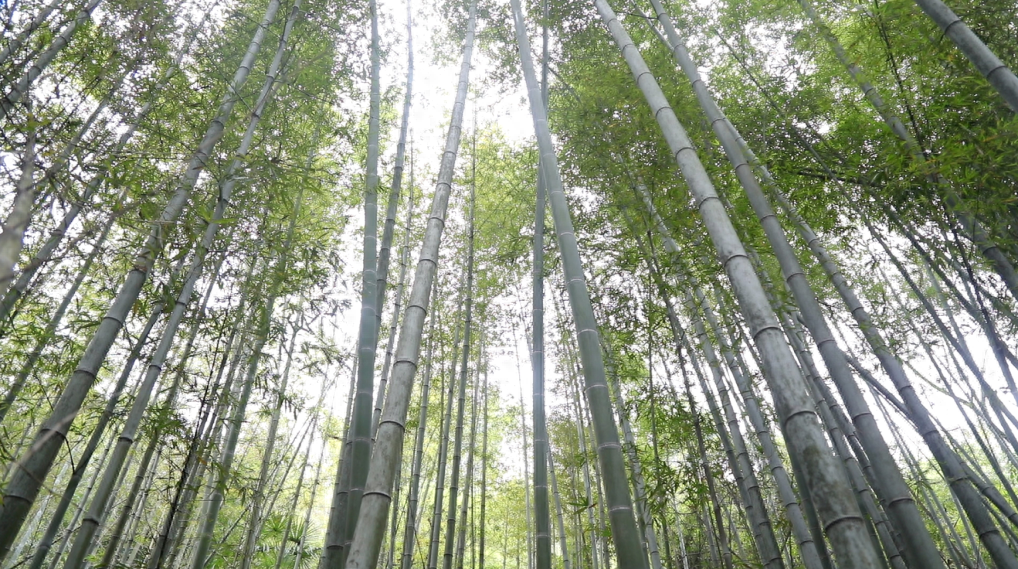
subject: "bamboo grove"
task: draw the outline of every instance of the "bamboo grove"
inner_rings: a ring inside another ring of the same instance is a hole
[[[431,4],[389,0],[9,0],[0,3],[0,392],[0,568],[292,569],[738,569],[1018,569],[1018,77],[1018,6],[1006,0],[718,0],[443,0]]]

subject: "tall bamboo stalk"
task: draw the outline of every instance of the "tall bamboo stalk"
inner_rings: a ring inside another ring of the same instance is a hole
[[[425,371],[423,376],[418,425],[413,452],[408,506],[403,541],[403,549],[400,563],[401,569],[413,569],[413,556],[417,535],[417,513],[418,503],[425,503],[419,499],[420,480],[424,453],[428,410],[434,358],[435,332],[439,316],[437,311],[429,321]],[[406,236],[401,263],[406,263],[406,258],[409,239],[409,227],[412,208],[408,208]],[[436,298],[441,299],[439,282],[433,289],[433,303]]]
[[[454,438],[453,457],[449,495],[448,518],[445,530],[445,545],[443,555],[443,569],[452,569],[453,563],[457,514],[457,503],[459,490],[460,468],[462,457],[463,433],[466,403],[466,390],[468,374],[468,364],[471,354],[474,266],[474,245],[475,227],[474,223],[475,201],[475,193],[472,185],[470,195],[468,217],[468,237],[466,271],[464,338],[458,388],[457,418]]]
[[[0,99],[0,112],[5,119],[10,120],[12,112],[16,106],[29,91],[37,79],[71,40],[77,29],[89,20],[93,11],[98,7],[102,0],[89,0],[81,9],[76,16],[52,41],[31,65],[24,75],[16,84],[3,86],[6,92]],[[0,548],[0,552],[5,553],[5,548]]]
[[[377,2],[369,0],[371,35],[370,59],[371,63],[370,96],[364,201],[364,225],[361,297],[361,310],[358,337],[358,374],[350,431],[350,480],[345,512],[339,512],[345,521],[338,536],[341,548],[327,547],[322,569],[340,569],[344,567],[356,527],[367,478],[372,445],[372,416],[375,364],[379,323],[379,299],[385,297],[378,294],[377,252],[377,206],[380,94],[379,80],[380,62]]]
[[[726,153],[778,259],[787,284],[794,296],[799,309],[842,396],[879,481],[875,488],[903,539],[911,559],[920,566],[932,568],[943,567],[943,562],[898,468],[852,375],[843,353],[835,341],[818,302],[792,249],[740,145],[737,130],[724,116],[700,76],[682,41],[659,0],[651,0],[658,20],[663,26],[669,47],[683,71],[692,84],[697,97]]]
[[[250,517],[241,552],[240,568],[249,569],[255,554],[255,547],[260,533],[262,520],[262,509],[264,501],[265,490],[268,480],[268,468],[273,457],[282,407],[287,394],[287,389],[296,343],[301,328],[295,325],[291,335],[289,347],[286,351],[286,359],[283,371],[276,390],[276,399],[273,409],[265,441],[256,488],[249,505]]]
[[[24,245],[24,236],[31,217],[36,193],[35,168],[37,133],[37,128],[30,128],[27,133],[25,145],[21,158],[21,174],[15,186],[15,194],[11,211],[3,221],[0,236],[0,296],[4,295],[13,283],[15,267]],[[29,118],[34,121],[34,117]]]
[[[585,280],[568,204],[564,193],[556,155],[547,121],[547,115],[531,57],[530,44],[520,3],[514,0],[512,4],[517,43],[532,116],[541,158],[541,171],[547,188],[575,325],[585,382],[585,391],[593,416],[606,499],[619,567],[634,569],[646,568],[647,562],[642,549],[642,541],[635,519],[619,438],[607,385],[597,326]]]
[[[396,359],[368,470],[368,477],[361,517],[351,545],[347,569],[367,569],[376,566],[391,502],[389,494],[399,465],[411,390],[421,347],[421,337],[437,266],[439,248],[444,227],[455,162],[460,140],[462,120],[466,97],[476,20],[476,3],[472,2],[470,6],[457,92],[432,206],[425,232],[425,236],[397,346]]]
[[[411,105],[414,63],[413,54],[411,4],[407,1],[407,40],[408,62],[402,119],[393,170],[393,175],[377,262],[376,309],[376,341],[382,313],[384,308],[388,274],[397,207],[399,202]],[[400,315],[400,304],[403,293],[406,265],[401,259],[401,266],[398,287],[386,351],[372,418],[371,436],[373,441],[376,433],[385,391],[390,369],[398,319]],[[407,209],[412,209],[413,203],[412,195]],[[408,223],[406,231],[410,231]]]
[[[272,272],[271,279],[256,327],[248,358],[245,378],[230,421],[227,439],[221,453],[219,473],[199,534],[199,539],[191,564],[192,569],[204,569],[208,561],[213,533],[223,501],[234,459],[239,436],[264,347],[268,340],[273,311],[287,271],[296,226],[303,202],[304,185],[298,189],[294,199],[286,236],[282,245],[282,255],[278,261],[276,270]]]

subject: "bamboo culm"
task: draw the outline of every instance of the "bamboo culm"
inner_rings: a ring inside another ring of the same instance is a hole
[[[387,204],[386,215],[377,261],[376,310],[376,345],[378,340],[378,332],[384,307],[396,215],[400,196],[411,105],[414,64],[413,60],[412,25],[410,0],[407,0],[407,37],[408,65],[402,118],[393,171],[393,177]],[[387,347],[374,410],[372,415],[371,438],[373,443],[376,432],[390,369],[398,319],[400,315],[400,304],[403,294],[406,265],[401,255],[401,266],[398,289],[395,301]],[[407,209],[412,209],[413,203],[412,195]],[[410,232],[409,221],[406,228],[406,234]]]
[[[70,203],[61,221],[50,231],[50,235],[28,263],[24,265],[13,285],[0,300],[0,329],[7,324],[8,318],[18,301],[23,296],[39,269],[51,260],[53,254],[66,236],[69,229],[81,211],[84,204],[89,203],[94,193],[101,187],[111,169],[103,160],[97,166],[96,171],[86,184],[79,198]],[[186,42],[173,62],[152,89],[152,93],[160,93],[174,76],[180,71],[180,66],[186,54],[190,53],[191,47],[211,14],[210,9],[204,15],[200,23],[194,26]],[[136,113],[109,153],[112,157],[121,155],[137,131],[140,124],[154,107],[159,97],[153,95]],[[123,198],[121,193],[114,211],[120,208]]]
[[[476,16],[476,3],[471,2],[464,42],[464,53],[453,111],[437,181],[435,194],[425,230],[425,235],[397,345],[396,357],[369,466],[361,515],[350,551],[346,569],[368,569],[376,566],[391,504],[390,494],[400,460],[411,390],[420,354],[421,338],[437,267],[439,249],[443,232],[456,156],[458,151],[472,55]]]
[[[350,428],[350,474],[345,509],[338,514],[346,521],[336,529],[340,547],[327,548],[322,569],[343,569],[358,521],[362,498],[364,494],[372,448],[372,426],[374,379],[380,312],[379,300],[385,297],[378,294],[377,252],[377,207],[380,94],[379,80],[380,62],[377,2],[369,0],[371,39],[370,58],[371,62],[370,93],[364,201],[364,216],[361,308],[358,337],[358,372]]]
[[[456,374],[455,373],[461,329],[457,325],[453,345],[452,369],[446,381],[448,387],[443,390],[443,398],[444,410],[440,427],[437,474],[435,484],[436,491],[431,522],[431,527],[426,569],[436,569],[438,564],[438,554],[441,537],[441,520],[444,504],[444,493],[452,417]]]
[[[62,522],[94,453],[115,413],[116,409],[134,366],[147,339],[162,314],[163,302],[157,302],[151,313],[127,359],[120,375],[109,397],[105,408],[97,421],[87,444],[75,465],[75,468],[53,513],[43,537],[39,540],[29,565],[29,569],[40,569],[58,532]],[[74,291],[67,291],[73,297]],[[98,254],[98,248],[93,252]],[[105,455],[101,463],[105,462]],[[66,306],[61,305],[66,311]]]
[[[843,569],[871,567],[877,564],[879,557],[869,539],[865,522],[854,499],[847,476],[833,457],[797,366],[763,292],[763,288],[702,164],[677,118],[628,34],[604,0],[595,0],[595,5],[618,45],[662,130],[689,187],[698,209],[718,252],[720,260],[739,299],[739,305],[749,325],[755,342],[764,356],[765,372],[790,452],[811,458],[805,462],[807,481],[812,488],[814,500],[839,564]]]
[[[545,403],[544,310],[544,241],[546,204],[546,185],[542,168],[539,163],[537,172],[533,247],[532,288],[532,340],[531,359],[533,382],[534,482],[534,513],[536,569],[551,569],[552,555],[550,512],[548,486],[548,461],[543,458],[550,453],[549,449]],[[546,26],[542,26],[542,106],[547,109],[548,30]],[[548,8],[545,0],[543,7],[546,18]]]
[[[204,569],[208,560],[213,531],[222,505],[248,403],[253,387],[263,349],[268,340],[272,316],[289,260],[295,230],[303,202],[304,186],[300,186],[294,199],[289,224],[282,248],[283,253],[278,262],[277,270],[272,272],[271,281],[260,314],[252,344],[249,353],[246,373],[241,392],[230,420],[228,436],[220,457],[220,467],[212,495],[199,532],[199,539],[191,564],[192,569]]]
[[[104,481],[96,495],[65,564],[65,569],[77,569],[83,562],[83,554],[98,526],[93,524],[104,511],[113,488],[107,485],[109,481],[116,477],[133,442],[154,388],[176,338],[177,331],[191,300],[195,286],[202,274],[206,256],[217,235],[227,208],[230,203],[237,178],[237,171],[250,149],[263,111],[271,99],[286,49],[289,36],[296,20],[302,13],[300,9],[301,0],[296,0],[288,17],[275,54],[266,74],[266,79],[251,114],[246,131],[234,159],[227,168],[225,181],[221,186],[214,211],[191,262],[184,285],[178,295],[159,342],[146,371],[146,375],[104,476]],[[173,406],[180,377],[179,375],[165,398],[169,406]],[[158,430],[153,437],[153,441],[159,438]],[[152,453],[146,450],[146,457],[150,457]]]
[[[598,329],[585,280],[568,204],[564,192],[556,154],[548,125],[542,94],[531,57],[530,44],[520,3],[514,0],[512,4],[517,43],[541,160],[541,168],[549,198],[579,346],[585,383],[584,391],[594,418],[598,458],[600,462],[618,565],[630,569],[646,569],[647,562],[643,552],[641,536],[635,520],[622,451],[607,385]]]
[[[426,364],[422,383],[421,402],[411,470],[411,480],[403,541],[403,549],[400,564],[401,569],[413,569],[413,555],[417,532],[417,508],[419,500],[419,494],[421,470],[423,462],[427,417],[434,360],[434,349],[435,331],[438,318],[437,314],[429,320],[428,337],[428,345],[426,353]],[[436,285],[434,289],[434,298],[440,298],[439,293],[440,287]]]
[[[462,457],[463,433],[466,403],[466,390],[468,374],[468,364],[471,354],[474,267],[474,193],[472,188],[469,204],[468,223],[468,247],[467,251],[463,345],[460,364],[458,388],[457,417],[453,448],[453,460],[449,490],[448,520],[446,526],[445,545],[443,555],[443,569],[453,569],[454,546],[461,461]]]
[[[906,484],[852,375],[843,353],[835,341],[817,300],[793,251],[740,145],[736,129],[724,116],[707,88],[659,0],[651,0],[658,20],[664,27],[668,45],[680,66],[692,84],[697,97],[726,153],[778,259],[787,284],[793,294],[806,323],[831,374],[843,397],[880,484],[875,488],[903,539],[914,562],[923,567],[943,568],[943,562]]]
[[[0,294],[6,294],[14,279],[15,266],[24,246],[24,235],[31,218],[37,185],[34,178],[37,136],[37,129],[33,128],[27,133],[25,146],[21,159],[21,174],[15,186],[15,193],[11,211],[3,222],[0,234]]]
[[[936,23],[981,74],[997,91],[1011,109],[1018,114],[1018,78],[954,12],[942,0],[915,0],[916,4]]]

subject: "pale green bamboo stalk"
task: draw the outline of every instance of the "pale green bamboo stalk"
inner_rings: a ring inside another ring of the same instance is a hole
[[[484,364],[484,348],[482,340],[479,350],[480,355],[476,363],[473,376],[473,391],[471,407],[471,423],[465,479],[465,488],[460,506],[460,521],[457,538],[455,558],[455,568],[463,569],[465,557],[467,516],[468,508],[472,498],[474,482],[474,467],[478,419],[477,411],[480,388],[480,368]]]
[[[443,555],[443,569],[452,569],[453,565],[457,508],[461,464],[466,401],[466,391],[468,372],[468,364],[471,354],[472,317],[474,278],[474,242],[475,230],[474,219],[475,203],[473,187],[470,195],[468,219],[468,242],[466,272],[464,338],[462,356],[460,363],[458,391],[457,416],[453,452],[453,460],[449,493],[448,519],[445,530],[445,545]]]
[[[635,519],[619,438],[607,385],[597,326],[585,280],[568,204],[565,197],[556,155],[547,121],[547,115],[531,57],[530,45],[519,0],[512,1],[517,43],[541,158],[541,168],[547,189],[575,326],[585,382],[585,392],[595,424],[598,457],[603,476],[604,489],[619,567],[630,569],[646,568],[647,562],[642,549],[642,541]]]
[[[401,569],[413,569],[413,554],[416,543],[418,518],[417,513],[418,502],[422,505],[426,502],[419,500],[420,479],[424,453],[427,417],[434,360],[434,347],[437,322],[440,315],[436,312],[429,322],[425,372],[423,377],[421,399],[418,421],[418,425],[413,452],[409,497],[403,542],[402,556],[400,563]],[[410,213],[413,209],[408,207],[407,231],[401,263],[406,263],[408,248]],[[441,300],[439,283],[435,284],[432,302],[437,298]],[[440,432],[444,431],[440,423]]]
[[[489,421],[488,378],[488,367],[485,366],[484,374],[483,393],[484,402],[483,415],[481,461],[480,519],[479,539],[477,560],[476,564],[472,561],[472,567],[479,567],[483,569],[485,565],[486,515],[488,455],[488,425]]]
[[[476,3],[471,2],[464,43],[464,53],[453,111],[431,211],[425,231],[425,236],[406,312],[400,332],[396,358],[368,470],[364,504],[351,547],[346,569],[369,569],[376,565],[385,531],[385,524],[391,504],[390,494],[400,459],[411,390],[421,346],[421,337],[437,266],[439,248],[444,227],[455,161],[459,145],[473,46],[476,17]]]
[[[283,372],[279,380],[279,384],[276,390],[276,398],[264,444],[257,485],[250,504],[250,517],[241,552],[240,568],[249,569],[255,554],[255,547],[260,534],[262,518],[262,508],[268,474],[268,468],[273,457],[283,403],[287,393],[287,389],[297,338],[300,330],[296,325],[291,336]]]
[[[15,194],[10,212],[4,220],[0,234],[0,296],[5,295],[14,280],[16,265],[24,245],[24,236],[32,215],[37,186],[34,178],[37,136],[37,128],[29,128],[26,136],[25,147],[21,154],[21,173],[15,185]],[[35,120],[33,114],[29,120]]]
[[[410,8],[410,0],[407,0],[407,39],[408,63],[404,101],[399,138],[397,143],[395,161],[382,236],[377,259],[376,308],[376,345],[384,306],[395,221],[400,195],[411,102],[414,64],[413,60],[412,23]],[[386,386],[390,370],[398,320],[403,292],[406,266],[401,257],[401,264],[398,290],[396,296],[389,336],[374,410],[372,416],[371,437],[373,442],[376,433]],[[413,208],[412,192],[408,203],[408,211]],[[409,222],[405,232],[410,233]]]
[[[954,12],[942,0],[915,0],[915,2],[938,26],[1000,95],[1012,110],[1018,114],[1018,78]]]
[[[562,499],[558,489],[557,478],[552,450],[549,443],[547,455],[548,469],[550,476],[552,496],[553,496],[556,508],[556,515],[561,554],[563,562],[563,569],[571,569],[571,562],[570,558],[562,504]],[[579,561],[574,559],[573,563],[579,564]]]
[[[145,378],[136,398],[104,477],[104,482],[98,490],[65,564],[65,569],[77,569],[84,561],[84,554],[98,527],[94,523],[105,510],[113,488],[108,483],[116,477],[133,442],[154,388],[168,357],[198,281],[202,274],[206,257],[217,235],[237,181],[237,171],[250,150],[263,112],[273,95],[290,34],[296,21],[302,14],[300,8],[301,0],[296,0],[286,21],[273,59],[266,74],[266,78],[251,114],[247,128],[235,157],[227,168],[226,179],[219,189],[216,205],[192,260],[186,279],[178,295],[158,345],[147,368]],[[166,402],[171,408],[174,404],[181,377],[177,375],[166,397]],[[151,447],[160,435],[158,429],[152,439]],[[256,500],[254,511],[257,515],[259,504]],[[151,457],[151,452],[148,448],[144,456]],[[115,544],[106,551],[115,551]],[[132,488],[132,493],[136,493],[138,488]]]
[[[648,495],[640,461],[638,456],[636,439],[628,419],[625,414],[627,406],[620,387],[615,364],[610,346],[605,342],[604,347],[606,358],[606,375],[619,412],[619,423],[622,428],[626,456],[633,481],[636,512],[643,529],[644,538],[652,569],[661,569],[662,565],[657,542],[657,538],[647,500]]]
[[[380,94],[379,80],[380,70],[380,55],[377,4],[375,0],[367,0],[371,16],[370,54],[371,68],[364,203],[363,255],[361,293],[361,307],[358,336],[358,371],[350,433],[350,479],[345,510],[338,514],[346,520],[339,528],[337,538],[341,548],[331,547],[327,549],[322,569],[339,569],[344,568],[358,521],[362,498],[365,492],[372,446],[372,413],[375,365],[380,317],[380,299],[384,299],[384,292],[380,296],[378,289],[378,248],[377,207]]]
[[[58,8],[65,0],[52,0],[50,3],[44,6],[39,10],[28,24],[14,37],[9,39],[0,51],[0,65],[6,62],[13,54],[17,53],[26,42],[32,34],[45,24],[52,12]]]
[[[442,391],[444,411],[440,427],[440,435],[438,455],[438,473],[436,477],[436,490],[433,510],[426,569],[436,569],[438,562],[438,554],[441,537],[441,522],[444,503],[444,493],[451,427],[456,374],[455,370],[458,359],[458,352],[461,328],[457,325],[454,338],[453,348],[452,369],[446,381],[448,388]]]

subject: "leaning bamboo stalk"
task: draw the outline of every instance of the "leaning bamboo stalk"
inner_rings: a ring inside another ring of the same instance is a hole
[[[102,160],[96,167],[96,171],[87,182],[79,198],[71,203],[58,224],[50,231],[50,235],[29,261],[24,266],[12,286],[0,301],[0,326],[7,322],[9,316],[20,298],[25,294],[32,280],[41,267],[51,260],[53,254],[66,236],[68,230],[79,214],[84,204],[88,203],[105,180],[111,167]],[[159,93],[180,70],[180,66],[205,23],[211,15],[211,10],[207,10],[198,24],[194,26],[185,43],[174,60],[151,90],[152,94]],[[155,106],[159,97],[152,95],[128,124],[115,145],[109,152],[112,157],[121,155],[145,118]],[[117,198],[118,207],[123,198]]]
[[[932,171],[932,166],[918,143],[899,118],[882,98],[878,90],[870,83],[859,66],[851,59],[838,39],[816,12],[809,0],[799,0],[800,6],[831,48],[838,60],[845,68],[864,96],[892,132],[904,143],[911,158],[925,171]],[[928,174],[927,179],[941,194],[948,209],[956,218],[982,255],[987,259],[1013,296],[1018,298],[1018,273],[1011,262],[993,241],[973,214],[966,210],[956,194],[946,181],[935,174]],[[921,2],[933,3],[938,0],[917,0]],[[955,19],[956,24],[961,22]]]
[[[434,358],[435,331],[439,317],[437,313],[429,320],[428,343],[426,353],[426,364],[423,378],[417,431],[413,453],[410,483],[409,497],[403,542],[403,547],[400,565],[401,569],[412,569],[413,563],[413,555],[417,534],[417,508],[419,502],[423,504],[419,499],[420,480],[423,461],[428,410]],[[439,294],[440,287],[437,283],[434,289],[434,298],[441,298]],[[402,263],[406,263],[405,256],[408,243],[405,242]],[[407,236],[409,236],[409,213],[408,213]],[[412,212],[412,207],[407,209]]]
[[[586,284],[569,208],[564,192],[556,154],[547,121],[547,115],[531,57],[530,44],[520,3],[514,0],[512,4],[517,43],[541,158],[541,167],[548,194],[574,320],[585,382],[585,394],[591,409],[598,443],[597,452],[603,476],[605,494],[619,567],[635,569],[644,568],[648,565],[642,548],[642,541],[635,519],[617,426],[612,411],[612,406],[607,384],[597,325]]]
[[[377,259],[376,310],[376,344],[385,302],[391,252],[391,247],[395,226],[395,221],[400,195],[411,104],[414,64],[413,60],[412,23],[409,0],[407,4],[407,39],[408,63],[404,101],[399,138],[397,143],[393,177],[389,194],[382,236]],[[372,416],[371,435],[373,441],[376,433],[385,391],[390,369],[398,319],[401,315],[400,311],[406,270],[406,264],[401,255],[399,282],[382,372]],[[412,193],[408,202],[408,213],[413,207],[413,198]],[[410,228],[408,223],[405,233],[409,234]]]
[[[328,547],[322,569],[340,569],[344,566],[356,528],[368,474],[369,462],[372,450],[372,417],[375,365],[379,324],[380,301],[385,295],[378,296],[377,248],[378,232],[377,207],[380,94],[379,80],[380,70],[380,56],[377,1],[368,0],[371,33],[370,62],[370,99],[367,138],[364,201],[363,260],[361,272],[361,304],[358,334],[358,372],[350,430],[350,473],[345,510],[338,513],[345,521],[338,528],[338,541],[341,547]]]
[[[810,533],[786,472],[763,419],[756,396],[746,378],[739,369],[729,343],[721,332],[716,317],[698,285],[694,285],[695,297],[686,290],[686,303],[690,310],[699,342],[711,369],[715,382],[724,382],[717,359],[699,313],[703,312],[722,350],[728,366],[740,389],[753,430],[761,444],[780,497],[799,547],[804,566],[808,568],[819,569],[823,566],[817,545]],[[669,325],[677,350],[682,347],[681,325],[652,250],[647,257],[653,277],[665,303]],[[719,392],[725,393],[722,384],[718,384]],[[694,361],[693,366],[698,369]]]
[[[29,128],[21,158],[21,174],[15,186],[15,194],[11,211],[3,222],[0,234],[0,295],[6,294],[14,279],[15,267],[24,245],[24,236],[32,214],[37,185],[34,178],[37,135],[37,128]]]
[[[1012,111],[1018,113],[1018,78],[954,12],[942,0],[915,0],[916,3],[957,47],[980,73],[993,87],[1005,101]]]
[[[43,564],[62,521],[94,453],[114,416],[117,405],[148,337],[161,316],[164,302],[157,302],[151,311],[150,315],[129,355],[120,375],[94,428],[91,436],[77,462],[61,498],[51,517],[51,521],[42,537],[37,544],[29,568],[39,569]],[[68,301],[60,306],[66,310]],[[105,461],[105,455],[100,462],[100,467]],[[62,316],[63,310],[58,310],[58,314]],[[67,293],[73,297],[73,290]],[[83,497],[82,506],[87,502]],[[98,253],[98,248],[93,253]]]
[[[898,468],[852,375],[843,353],[835,341],[815,295],[781,226],[760,186],[740,145],[737,130],[724,116],[705,84],[659,0],[651,0],[658,19],[664,28],[669,48],[692,84],[697,97],[726,153],[778,259],[787,284],[794,296],[808,328],[844,400],[880,482],[875,488],[882,501],[888,505],[888,510],[914,561],[924,567],[943,567],[943,562]]]
[[[471,2],[464,43],[464,53],[453,111],[431,211],[425,231],[425,236],[397,346],[396,359],[387,393],[369,466],[362,507],[349,552],[346,569],[366,569],[376,565],[385,531],[385,524],[391,504],[390,494],[400,459],[412,384],[420,353],[422,332],[437,268],[439,248],[444,227],[455,161],[459,145],[472,54],[476,16],[476,3]]]
[[[473,391],[471,407],[471,422],[467,462],[465,474],[465,488],[460,506],[460,521],[457,538],[455,560],[455,568],[463,569],[465,554],[468,507],[474,494],[474,465],[476,454],[476,444],[478,420],[478,404],[480,389],[480,369],[483,364],[484,352],[483,341],[479,351],[480,355],[476,363],[473,380]]]

